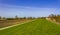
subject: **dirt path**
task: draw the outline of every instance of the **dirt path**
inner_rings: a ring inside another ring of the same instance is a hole
[[[9,28],[13,27],[24,24],[30,22],[37,20],[35,19],[36,20],[31,20],[23,23],[14,25],[2,28],[0,28],[0,30],[8,29]]]
[[[60,25],[60,23],[53,21],[49,19],[45,19],[53,23]]]
[[[0,20],[0,28],[9,26],[14,25],[20,23],[18,24],[28,21],[30,21],[30,19],[28,20],[29,19],[25,19],[21,20]],[[31,18],[31,20],[32,20],[32,19]]]

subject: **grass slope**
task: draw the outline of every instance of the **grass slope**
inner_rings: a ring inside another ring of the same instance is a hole
[[[48,21],[44,19],[38,19],[36,20],[31,22],[21,25],[7,29],[3,30],[0,31],[0,35],[60,35],[60,26]]]

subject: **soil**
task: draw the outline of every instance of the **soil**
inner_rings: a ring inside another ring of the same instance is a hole
[[[46,20],[50,21],[59,25],[60,25],[60,23],[55,21],[56,20],[53,20],[46,18]]]
[[[32,19],[24,19],[20,20],[0,20],[0,28],[10,26],[16,24],[25,22],[30,20]]]

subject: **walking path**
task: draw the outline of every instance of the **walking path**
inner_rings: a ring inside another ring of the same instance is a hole
[[[30,22],[37,20],[35,19],[36,20],[31,20],[23,23],[14,25],[2,28],[0,28],[0,30],[8,29],[9,28],[13,27],[24,24]]]
[[[53,23],[60,25],[60,23],[47,19],[45,19]]]

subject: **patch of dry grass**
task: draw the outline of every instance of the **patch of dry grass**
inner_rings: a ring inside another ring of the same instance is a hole
[[[0,28],[12,25],[25,22],[30,20],[32,19],[23,19],[21,20],[0,20]]]

